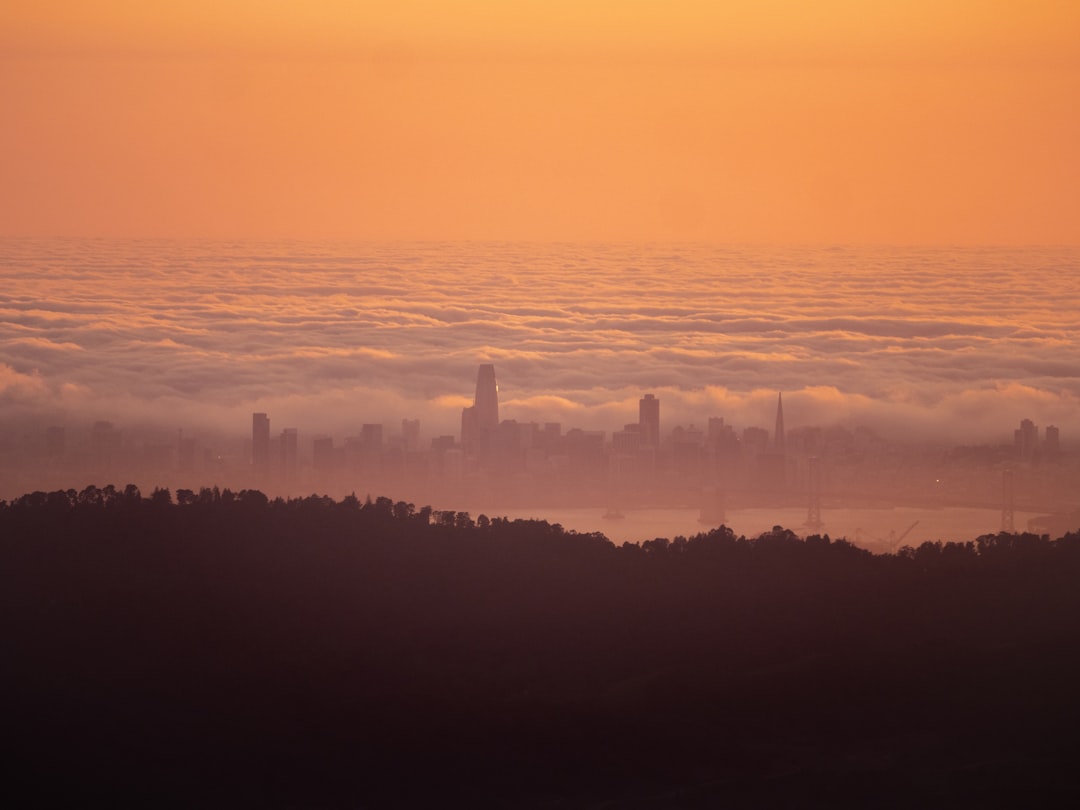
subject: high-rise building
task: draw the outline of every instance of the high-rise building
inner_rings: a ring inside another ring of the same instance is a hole
[[[478,371],[473,405],[462,409],[461,442],[463,453],[486,460],[490,455],[496,443],[499,424],[498,389],[493,364],[480,364]]]
[[[1024,418],[1021,422],[1020,428],[1014,430],[1014,442],[1017,455],[1021,460],[1031,460],[1035,454],[1038,448],[1038,430],[1035,424],[1029,419]]]
[[[671,464],[674,472],[682,478],[693,478],[700,475],[704,441],[704,433],[692,425],[686,429],[682,425],[674,427],[670,435]]]
[[[639,402],[639,421],[641,436],[641,447],[659,448],[660,431],[659,400],[652,394],[646,394]]]
[[[784,421],[782,399],[782,393],[778,393],[778,397],[774,437],[774,451],[780,455],[784,455],[786,448],[786,435]]]
[[[786,435],[783,412],[782,394],[778,393],[775,427],[771,448],[761,453],[757,463],[760,483],[767,491],[777,493],[785,491],[787,483]]]
[[[754,455],[759,455],[767,451],[769,436],[767,429],[754,426],[748,426],[743,429],[742,434],[742,446],[753,451]]]
[[[1056,458],[1060,453],[1060,441],[1059,430],[1056,426],[1050,425],[1045,428],[1043,446],[1043,455],[1048,458]]]
[[[381,452],[383,444],[383,425],[380,423],[367,423],[362,425],[360,437],[362,444],[373,451]]]
[[[544,424],[538,430],[534,438],[534,448],[541,450],[544,454],[548,456],[557,454],[561,452],[562,436],[562,428],[560,423],[550,422]]]
[[[319,436],[313,439],[312,454],[312,465],[315,470],[323,472],[333,469],[336,461],[332,437],[323,436]]]
[[[481,364],[478,371],[474,404],[476,411],[477,427],[482,431],[493,430],[497,429],[499,422],[498,390],[493,364]]]
[[[728,458],[735,455],[738,450],[738,438],[733,427],[725,422],[724,417],[709,417],[706,438],[706,446],[714,461],[718,461],[721,457]]]
[[[402,441],[404,450],[408,452],[418,451],[420,448],[420,419],[402,419]]]
[[[441,435],[443,436],[433,437],[431,441],[431,453],[435,455],[439,455],[455,447],[456,443],[453,436],[449,435]]]
[[[476,448],[479,443],[479,436],[480,432],[477,423],[476,409],[475,406],[468,406],[462,409],[460,434],[461,438],[461,445],[464,453],[470,455],[474,454]]]
[[[634,423],[625,425],[623,430],[612,432],[612,450],[614,454],[636,455],[640,449],[641,443],[641,432],[639,424]]]
[[[269,467],[270,453],[270,421],[266,413],[253,413],[252,430],[252,466],[263,471]]]

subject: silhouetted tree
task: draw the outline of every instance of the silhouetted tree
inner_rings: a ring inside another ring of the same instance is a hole
[[[1080,532],[1055,540],[1034,535],[988,535],[971,542],[931,542],[879,556],[827,535],[801,538],[780,526],[750,539],[723,527],[691,536],[615,545],[600,533],[574,533],[557,524],[438,510],[386,499],[268,498],[260,491],[177,490],[175,504],[163,488],[144,500],[136,488],[86,489],[34,493],[0,504],[0,690],[14,698],[4,717],[10,780],[0,790],[31,787],[46,805],[63,806],[90,795],[152,805],[163,796],[175,805],[415,806],[456,799],[464,806],[586,806],[604,803],[644,806],[955,805],[1002,798],[1045,801],[1050,791],[1078,789],[1075,768],[1080,631]]]

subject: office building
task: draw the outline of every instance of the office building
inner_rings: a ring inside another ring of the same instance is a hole
[[[773,449],[776,454],[783,456],[786,451],[786,433],[784,423],[784,419],[782,398],[782,394],[778,393]]]
[[[1046,427],[1044,431],[1043,452],[1044,457],[1051,459],[1057,458],[1060,453],[1060,439],[1058,427],[1052,425]]]
[[[639,421],[641,436],[641,447],[659,448],[660,438],[660,401],[652,394],[646,394],[639,402]]]
[[[1014,441],[1017,457],[1022,460],[1029,461],[1033,458],[1038,448],[1038,430],[1035,424],[1029,419],[1023,419],[1019,428],[1014,431]]]
[[[463,409],[461,428],[461,443],[464,454],[468,456],[474,456],[486,461],[493,451],[499,426],[498,388],[493,364],[480,364],[478,371],[473,405]]]
[[[333,469],[336,465],[336,456],[332,437],[323,436],[319,436],[313,439],[312,452],[312,465],[315,470],[323,472]]]
[[[480,364],[478,372],[474,402],[477,426],[482,431],[494,430],[498,428],[499,418],[498,388],[493,364]]]
[[[252,464],[254,468],[261,470],[268,470],[270,457],[270,421],[266,413],[254,413],[252,423]]]
[[[298,432],[296,428],[285,428],[282,432],[280,439],[281,459],[281,463],[283,472],[288,475],[294,474],[297,470],[298,458]]]

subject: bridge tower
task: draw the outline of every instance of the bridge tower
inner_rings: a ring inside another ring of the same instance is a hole
[[[1008,533],[1015,533],[1014,506],[1014,471],[1011,469],[1004,469],[1002,478],[1003,484],[1003,493],[1001,519],[1001,532]]]
[[[808,530],[815,531],[820,529],[824,526],[821,515],[821,495],[820,462],[818,457],[812,456],[807,459],[808,487],[808,511],[805,526]]]

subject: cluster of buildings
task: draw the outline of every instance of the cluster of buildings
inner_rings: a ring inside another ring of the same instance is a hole
[[[867,428],[785,427],[782,393],[777,395],[773,430],[753,425],[738,431],[722,417],[709,417],[703,427],[676,425],[662,432],[660,398],[648,392],[638,402],[638,420],[611,432],[500,418],[498,387],[494,365],[480,365],[472,404],[462,410],[460,434],[435,436],[422,444],[419,420],[403,419],[400,432],[386,433],[382,424],[364,424],[358,434],[337,445],[331,437],[315,436],[308,459],[298,458],[296,430],[287,428],[272,438],[267,413],[253,414],[250,466],[255,486],[273,482],[303,482],[311,492],[392,491],[421,502],[492,503],[529,505],[606,503],[618,508],[646,504],[705,504],[723,498],[744,503],[804,503],[830,491],[865,497],[947,498],[957,502],[979,499],[1000,486],[1000,469],[993,469],[984,481],[976,475],[956,475],[956,460],[934,461],[935,469],[949,468],[948,476],[923,468]],[[1050,426],[1042,442],[1029,419],[1017,431],[1015,454],[989,460],[985,466],[1059,458],[1059,431]]]
[[[1060,455],[1060,446],[1059,429],[1054,425],[1046,426],[1041,442],[1037,426],[1029,419],[1024,418],[1014,433],[1014,441],[1016,456],[1020,461],[1029,462],[1041,459],[1056,460]]]
[[[400,433],[385,436],[383,424],[363,424],[359,434],[336,446],[332,437],[314,437],[309,464],[301,464],[297,451],[297,431],[290,427],[271,437],[269,415],[257,412],[252,416],[251,471],[256,478],[290,480],[302,477],[331,491],[343,484],[365,487],[374,481],[434,496],[512,501],[627,501],[653,497],[667,499],[681,489],[698,499],[702,485],[732,487],[737,479],[741,488],[784,493],[797,475],[799,457],[823,449],[825,433],[811,430],[798,433],[802,453],[788,458],[782,400],[778,395],[775,433],[762,428],[746,428],[740,437],[723,418],[710,418],[705,429],[678,426],[662,437],[659,398],[647,393],[639,400],[639,419],[608,435],[606,431],[564,427],[556,422],[542,423],[500,419],[498,389],[494,365],[482,364],[478,371],[473,404],[462,410],[460,435],[433,436],[426,447],[421,445],[419,420],[403,419]]]
[[[812,503],[823,494],[914,500],[933,498],[955,503],[986,500],[986,493],[999,492],[1002,467],[1046,467],[1046,474],[1017,477],[1017,497],[1023,499],[1026,487],[1043,495],[1062,485],[1060,436],[1054,425],[1041,432],[1026,418],[1015,432],[1014,447],[955,448],[920,457],[915,447],[888,443],[867,428],[822,427],[785,428],[783,398],[778,393],[772,430],[752,425],[738,431],[722,417],[709,417],[702,427],[677,425],[663,430],[660,398],[647,392],[638,400],[638,420],[611,432],[502,418],[494,365],[480,365],[472,404],[462,410],[459,434],[423,437],[418,419],[402,419],[399,431],[378,423],[363,424],[357,433],[340,441],[322,434],[303,440],[297,428],[272,429],[270,413],[253,413],[250,438],[209,444],[182,432],[135,441],[104,420],[73,436],[62,426],[47,427],[42,438],[7,447],[0,436],[0,498],[35,489],[66,488],[80,483],[136,482],[141,486],[258,488],[270,494],[382,494],[419,503],[534,505],[607,505],[616,509],[644,505],[707,505],[725,499],[734,504]]]

